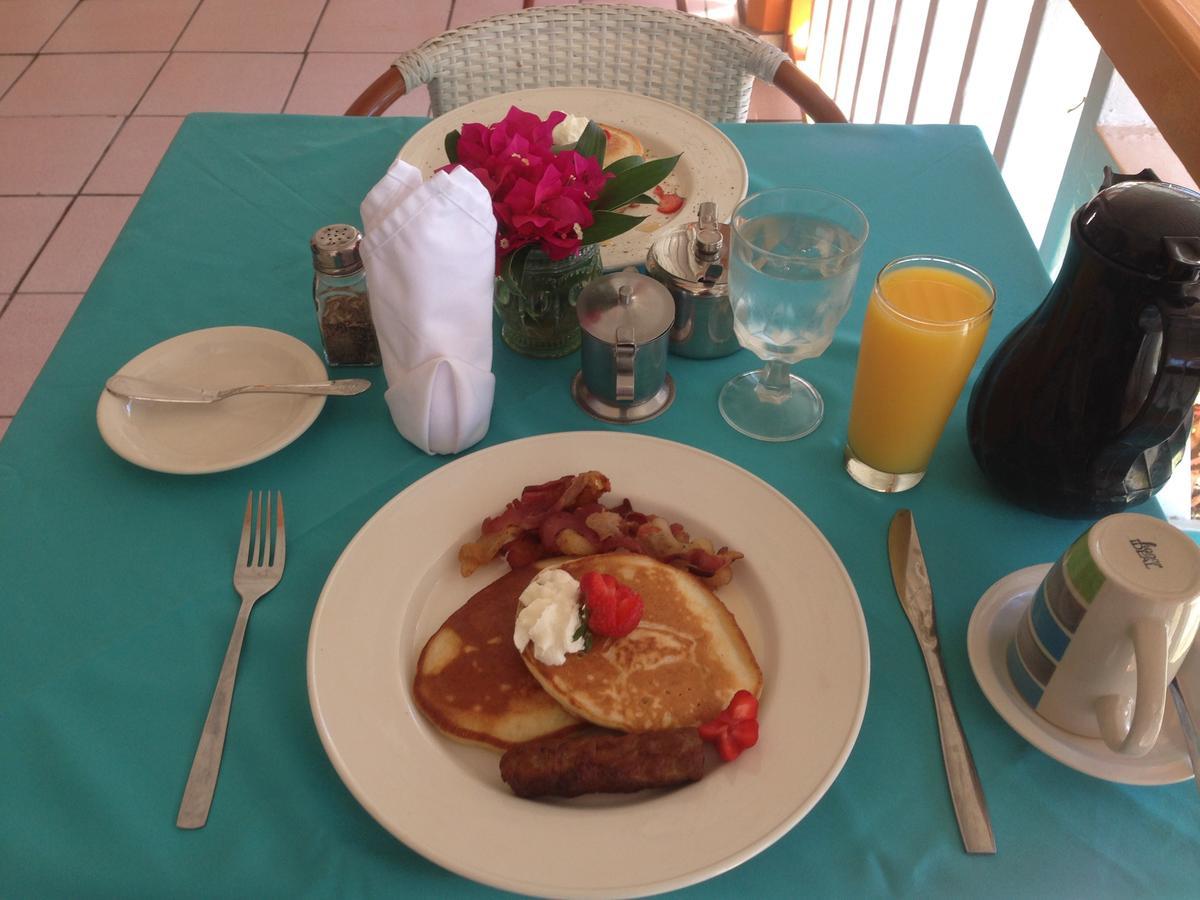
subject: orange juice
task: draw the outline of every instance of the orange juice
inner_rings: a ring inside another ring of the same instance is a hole
[[[864,322],[849,425],[848,450],[862,463],[884,473],[923,473],[984,341],[995,295],[985,278],[958,263],[915,258],[890,264],[880,274],[871,297]]]

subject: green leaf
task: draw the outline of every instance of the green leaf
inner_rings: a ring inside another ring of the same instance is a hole
[[[575,150],[583,156],[592,157],[602,164],[606,150],[607,140],[602,128],[593,121],[589,121],[575,145]]]
[[[450,163],[455,164],[458,162],[457,149],[458,142],[460,138],[460,132],[456,130],[450,132],[445,136],[444,145],[447,158]]]
[[[580,625],[574,633],[571,641],[583,639],[583,653],[589,651],[592,644],[592,633],[589,627],[589,609],[586,603],[580,604]]]
[[[637,204],[649,204],[658,205],[660,201],[657,199],[647,194],[642,194],[629,201],[626,205]]]
[[[520,285],[527,256],[536,244],[531,243],[523,246],[505,257],[502,270],[504,278],[514,285]]]
[[[673,157],[653,160],[627,170],[608,181],[602,190],[596,202],[595,209],[610,210],[620,207],[659,184],[673,169],[678,161],[679,155]]]
[[[613,174],[619,174],[635,166],[643,164],[645,161],[643,157],[632,155],[631,156],[623,157],[615,161],[603,170]]]
[[[584,244],[598,243],[623,233],[637,226],[645,217],[628,215],[607,211],[597,211],[594,215],[595,220],[593,224],[583,230],[582,239]]]

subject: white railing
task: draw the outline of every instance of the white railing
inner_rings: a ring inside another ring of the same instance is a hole
[[[1099,65],[1106,65],[1096,42],[1066,0],[814,0],[805,58],[798,63],[838,104],[853,123],[958,123],[978,125],[995,158],[1025,222],[1048,267],[1052,268],[1063,225],[1062,217],[1053,215],[1064,184],[1068,160],[1081,129],[1094,129],[1095,121],[1080,120]]]

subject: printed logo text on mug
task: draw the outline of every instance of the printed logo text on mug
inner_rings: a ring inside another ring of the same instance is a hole
[[[1157,557],[1154,549],[1157,545],[1155,543],[1144,541],[1137,539],[1131,539],[1129,542],[1141,560],[1144,567],[1148,569],[1153,568],[1163,568],[1163,565]]]

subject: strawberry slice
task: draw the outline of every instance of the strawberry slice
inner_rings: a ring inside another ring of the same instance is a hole
[[[757,698],[750,692],[744,689],[736,692],[730,702],[725,713],[732,722],[756,719],[758,708]]]
[[[714,744],[721,759],[726,762],[734,760],[745,750],[755,745],[759,738],[759,724],[757,720],[758,701],[752,693],[743,689],[736,692],[726,709],[711,720],[699,726],[698,732],[702,740]]]
[[[729,729],[728,733],[734,741],[743,750],[753,746],[757,743],[759,735],[759,724],[757,720],[752,718],[734,723]]]
[[[658,213],[670,214],[678,211],[684,205],[685,198],[677,194],[664,191],[660,186],[654,188],[652,192],[659,201],[657,208]]]
[[[741,752],[741,748],[736,739],[728,729],[724,729],[717,737],[715,741],[716,747],[718,754],[723,761],[730,762],[737,758]]]
[[[597,572],[588,572],[580,579],[580,589],[584,603],[587,608],[587,626],[594,634],[615,638],[623,637],[633,631],[640,621],[644,611],[644,603],[639,594],[610,575]]]

